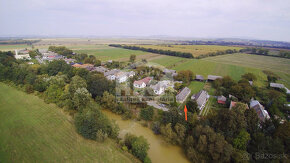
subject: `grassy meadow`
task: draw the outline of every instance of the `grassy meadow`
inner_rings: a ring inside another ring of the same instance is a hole
[[[135,45],[133,46],[138,46],[140,47],[156,49],[167,50],[182,52],[193,53],[191,54],[195,57],[205,54],[207,54],[212,52],[223,51],[229,49],[236,49],[237,51],[243,48],[237,47],[227,46],[209,45]]]
[[[134,162],[136,161],[130,154],[122,152],[113,141],[109,139],[102,143],[85,139],[76,133],[71,117],[63,113],[61,109],[54,105],[44,103],[43,100],[33,95],[29,95],[16,89],[0,83],[0,117],[1,121],[0,126],[0,162],[105,162],[127,162]]]

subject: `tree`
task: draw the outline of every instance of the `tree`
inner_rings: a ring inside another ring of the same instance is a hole
[[[174,128],[177,134],[177,140],[176,140],[179,145],[182,145],[184,142],[186,129],[182,124],[178,123],[177,123]]]
[[[175,78],[177,80],[185,82],[183,83],[188,83],[193,80],[194,76],[193,72],[189,70],[182,70],[181,72],[180,70]]]
[[[115,96],[114,96],[108,92],[106,91],[105,91],[101,100],[101,103],[103,107],[107,109],[114,110],[117,106],[116,99],[115,101]]]
[[[252,135],[257,132],[259,123],[259,119],[257,114],[255,110],[253,109],[247,109],[245,112],[245,118],[247,126],[247,128],[246,126],[248,132]]]
[[[85,108],[88,104],[91,98],[91,94],[88,92],[86,88],[78,88],[75,92],[73,98],[72,98],[74,106],[75,109],[80,111],[81,110]]]
[[[247,73],[243,75],[242,74],[242,78],[246,79],[250,81],[256,81],[257,79],[257,77],[252,73]]]
[[[275,132],[275,137],[281,139],[281,140],[286,148],[285,150],[288,151],[290,150],[290,122],[286,122],[282,124],[277,128],[277,130]]]
[[[144,161],[147,155],[147,151],[149,150],[149,145],[146,139],[142,136],[139,137],[133,142],[132,147],[132,153],[138,158],[143,161]]]
[[[169,123],[165,126],[162,126],[161,129],[161,134],[165,137],[165,141],[172,144],[175,144],[175,140],[177,140],[175,138],[177,137],[176,133],[172,130],[171,125],[171,123]]]
[[[145,120],[148,121],[153,119],[154,111],[152,106],[150,106],[146,108],[142,108],[140,113],[140,117]]]
[[[114,84],[110,81],[106,79],[103,75],[99,74],[92,74],[88,76],[87,82],[88,86],[88,90],[92,95],[93,98],[99,97],[103,95],[105,91],[110,92],[114,89]]]
[[[127,133],[125,136],[124,140],[124,144],[128,147],[128,149],[132,151],[132,154],[141,160],[141,161],[146,162],[151,160],[145,157],[147,157],[147,153],[149,149],[149,145],[146,139],[142,136],[137,137],[137,136],[130,134]]]
[[[189,112],[195,113],[199,113],[200,110],[198,109],[196,101],[190,100],[188,102],[187,100],[186,106]]]
[[[136,59],[136,55],[130,55],[130,62],[134,63]]]
[[[247,145],[250,139],[250,135],[247,131],[243,129],[244,130],[241,130],[239,134],[233,141],[233,146],[238,149],[242,150],[246,150],[247,149]]]

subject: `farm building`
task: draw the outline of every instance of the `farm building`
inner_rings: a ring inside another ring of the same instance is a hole
[[[191,92],[191,91],[188,87],[184,87],[179,93],[179,94],[176,95],[176,101],[182,103],[183,103]]]
[[[196,79],[194,80],[200,81],[204,81],[204,77],[201,75],[196,75]]]
[[[202,110],[204,108],[209,97],[208,93],[206,91],[202,90],[200,92],[191,96],[191,99],[196,101],[199,109]]]
[[[217,102],[220,104],[226,104],[226,102],[227,98],[223,96],[218,96],[217,98]]]
[[[222,76],[208,75],[208,81],[215,81],[217,79],[221,79],[222,77]]]
[[[76,63],[76,64],[71,65],[76,68],[84,68],[90,71],[93,69],[94,69],[94,65],[90,64],[80,64]]]
[[[265,121],[266,119],[270,119],[270,117],[268,113],[264,108],[264,106],[259,103],[260,102],[256,100],[252,100],[250,103],[250,108],[255,110],[258,115],[258,116],[261,121]]]
[[[285,89],[287,94],[290,94],[290,90],[282,84],[276,83],[270,83],[270,87],[280,89]]]
[[[134,81],[134,85],[133,83],[134,87],[140,88],[143,88],[147,86],[151,81],[153,78],[149,77],[146,77],[146,78],[136,81]]]

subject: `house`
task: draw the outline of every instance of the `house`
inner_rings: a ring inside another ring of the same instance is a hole
[[[250,108],[255,110],[258,116],[261,121],[265,121],[266,119],[270,119],[270,117],[268,113],[265,109],[264,106],[259,103],[259,101],[255,100],[251,100],[250,104]]]
[[[108,71],[108,69],[102,66],[97,66],[99,67],[95,67],[93,71],[96,71],[100,73],[104,73],[103,74]]]
[[[200,92],[191,96],[191,99],[196,101],[199,109],[201,110],[205,107],[207,100],[208,102],[209,96],[207,92],[203,90],[200,91]]]
[[[232,102],[231,100],[229,109],[231,109],[236,106],[237,102],[233,101]]]
[[[76,63],[76,64],[71,65],[76,68],[84,68],[90,71],[94,69],[94,65],[90,64],[80,64]]]
[[[167,80],[163,80],[165,81],[160,81],[156,84],[151,86],[151,87],[153,90],[155,94],[159,95],[163,93],[168,87],[172,87],[173,88],[174,86],[169,84],[171,83],[171,82]]]
[[[222,79],[222,76],[208,75],[208,81],[215,81],[217,79]]]
[[[191,92],[191,91],[188,87],[184,87],[176,96],[176,101],[180,103],[183,103]]]
[[[290,90],[282,84],[276,83],[270,83],[270,87],[280,89],[285,89],[287,94],[290,94]]]
[[[226,102],[227,98],[223,96],[218,96],[217,98],[217,102],[220,104],[226,104]]]
[[[163,72],[165,74],[171,74],[176,73],[176,70],[166,69],[164,69]]]
[[[116,74],[120,72],[120,70],[118,69],[114,69],[109,71],[108,71],[104,73],[104,76],[109,80],[115,80],[116,78]]]
[[[201,75],[196,75],[196,79],[194,80],[200,81],[204,81],[204,77]]]
[[[253,84],[253,81],[249,81],[249,83],[252,87]]]
[[[65,58],[64,61],[68,64],[75,63],[76,60],[75,59]]]
[[[146,78],[136,81],[135,80],[133,84],[134,86],[135,87],[140,88],[144,88],[145,87],[151,82],[153,78],[149,77],[146,77]]]
[[[116,81],[120,83],[122,83],[126,81],[127,81],[128,78],[127,73],[123,72],[119,72],[115,75],[116,77]]]
[[[157,83],[156,85],[152,85],[151,87],[153,90],[155,94],[159,95],[163,93],[165,89],[165,86],[161,83]]]
[[[128,77],[130,77],[130,78],[134,76],[135,76],[135,72],[133,71],[131,71],[127,73]]]
[[[15,57],[14,55],[15,59],[25,59],[30,60],[31,58],[29,54],[29,51],[24,49],[22,50],[17,50],[16,48],[15,53]]]

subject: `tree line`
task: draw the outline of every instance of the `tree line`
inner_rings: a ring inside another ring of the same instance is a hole
[[[273,55],[269,54],[269,50],[268,49],[260,48],[254,48],[246,47],[248,48],[241,49],[240,52],[243,52],[251,54],[260,55],[268,56],[277,57],[286,58],[290,58],[290,51],[284,50],[279,50],[279,53],[277,55]]]
[[[192,53],[183,52],[168,50],[157,49],[147,48],[136,46],[127,45],[115,44],[110,44],[109,46],[115,47],[128,49],[135,50],[139,50],[164,55],[174,56],[186,58],[194,58],[199,59],[207,57],[220,55],[229,54],[237,53],[238,51],[235,49],[228,49],[223,51],[211,52],[207,54],[199,55],[201,56],[194,57]]]

